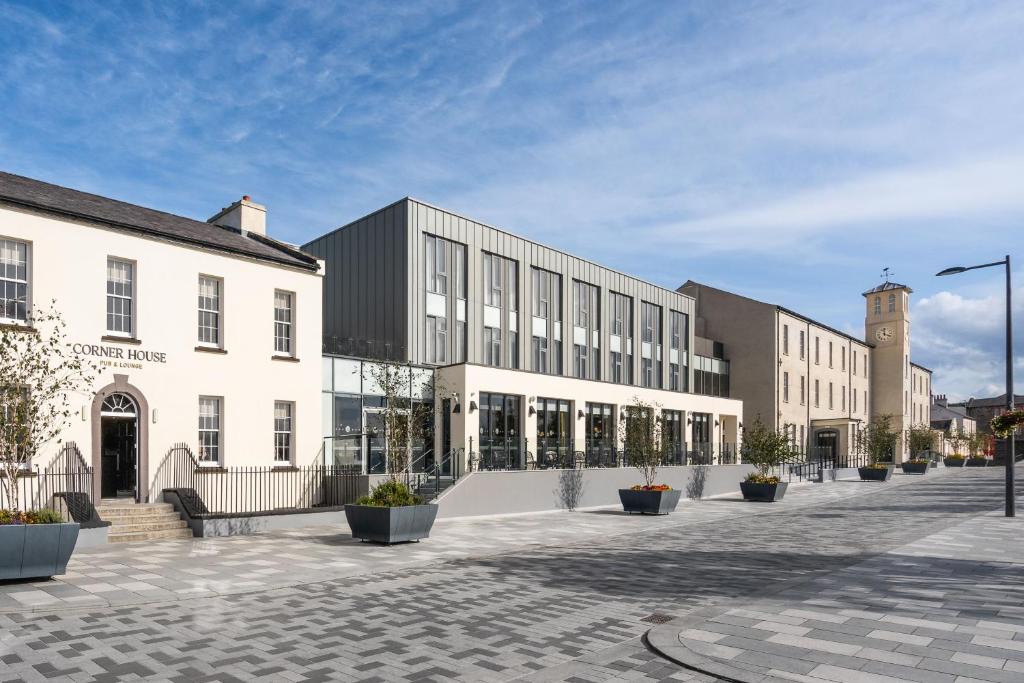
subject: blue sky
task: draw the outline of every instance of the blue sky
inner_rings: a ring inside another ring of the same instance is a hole
[[[857,335],[863,330],[863,290],[876,284],[885,265],[914,289],[914,360],[936,370],[935,389],[959,398],[1002,391],[1002,282],[997,269],[938,280],[931,275],[947,265],[996,260],[1009,251],[1024,265],[1024,49],[1024,2],[666,2],[198,3],[50,3],[0,1],[0,169],[202,219],[245,193],[268,206],[271,234],[299,243],[408,194],[673,288],[689,278],[782,304]],[[1017,369],[1024,378],[1024,318],[1019,318]]]

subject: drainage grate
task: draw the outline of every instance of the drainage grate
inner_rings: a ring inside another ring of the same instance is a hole
[[[653,624],[664,624],[669,622],[676,617],[672,615],[663,614],[657,613],[653,613],[641,619],[640,621]]]

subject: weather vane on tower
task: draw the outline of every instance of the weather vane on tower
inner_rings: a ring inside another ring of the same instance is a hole
[[[890,281],[890,276],[894,275],[895,273],[891,271],[890,267],[885,267],[880,275],[884,278],[886,284]]]

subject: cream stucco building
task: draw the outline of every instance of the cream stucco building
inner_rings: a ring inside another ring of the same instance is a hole
[[[70,350],[98,363],[101,370],[91,390],[74,398],[75,417],[61,438],[74,443],[94,471],[96,495],[150,500],[160,498],[152,486],[163,459],[175,443],[185,443],[203,467],[288,466],[311,462],[320,451],[319,426],[322,269],[316,258],[266,236],[266,209],[245,197],[202,222],[18,176],[0,173],[0,248],[4,326],[30,326],[32,306],[54,304],[67,323]],[[42,448],[41,463],[56,453],[56,443]]]

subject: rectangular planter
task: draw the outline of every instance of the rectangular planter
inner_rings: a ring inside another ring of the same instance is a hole
[[[47,578],[64,573],[77,541],[80,527],[78,523],[63,523],[59,524],[0,525],[0,580],[9,579],[26,579]]]
[[[357,505],[345,505],[345,513],[353,538],[387,544],[420,540],[428,537],[436,517],[438,508],[432,504],[395,507],[384,507]]]
[[[681,491],[676,489],[665,491],[650,491],[626,489],[619,489],[619,495],[624,511],[628,513],[633,513],[663,515],[674,511],[680,499]]]
[[[927,473],[929,464],[928,462],[917,464],[909,462],[905,462],[901,464],[902,470],[904,474],[919,474],[923,475]]]
[[[966,467],[988,467],[989,463],[988,459],[981,459],[977,460],[969,459],[966,462]]]
[[[965,466],[965,459],[961,458],[944,458],[943,462],[945,467],[950,468],[961,468]]]
[[[785,494],[788,484],[787,482],[780,482],[777,484],[763,484],[745,481],[741,481],[740,485],[744,500],[758,502],[776,502],[782,500]]]
[[[892,475],[892,468],[887,467],[883,469],[868,467],[859,467],[858,471],[861,481],[880,481],[882,482],[889,481]]]

